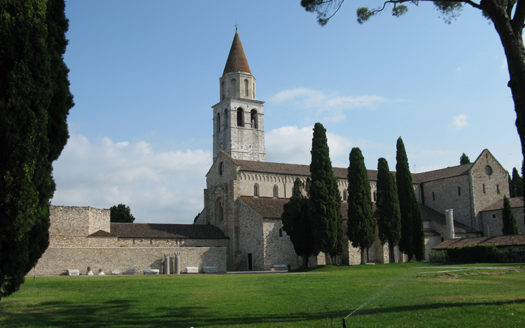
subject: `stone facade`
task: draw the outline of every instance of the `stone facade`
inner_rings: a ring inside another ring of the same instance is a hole
[[[490,237],[498,236],[502,235],[503,223],[503,203],[501,200],[492,204],[482,211],[480,213],[480,218],[483,229],[483,236]],[[519,234],[525,234],[525,213],[523,204],[523,198],[511,198],[510,202],[513,214],[517,224]]]
[[[122,223],[111,224],[109,210],[89,207],[57,206],[50,206],[49,247],[28,275],[61,275],[69,269],[77,269],[83,272],[89,265],[95,272],[102,268],[106,273],[117,272],[124,274],[142,273],[146,269],[160,269],[167,253],[173,259],[178,252],[179,266],[180,272],[185,272],[187,267],[198,267],[201,273],[204,266],[212,266],[217,267],[218,272],[226,272],[228,239],[217,229],[209,226],[179,225],[156,225],[144,224]]]

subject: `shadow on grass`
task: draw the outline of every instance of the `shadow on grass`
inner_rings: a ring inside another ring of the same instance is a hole
[[[332,319],[336,326],[339,326],[339,320],[351,311],[328,311],[308,313],[278,314],[251,315],[243,314],[239,316],[215,313],[212,307],[183,307],[171,308],[167,307],[151,308],[134,307],[134,302],[126,300],[113,300],[97,304],[84,304],[61,302],[51,302],[41,303],[29,310],[22,312],[10,312],[0,308],[6,319],[0,323],[3,327],[25,326],[36,327],[171,327],[196,327],[268,324],[302,322],[306,324],[310,321]],[[371,315],[385,313],[396,313],[410,311],[421,311],[444,308],[487,305],[488,306],[498,306],[515,303],[525,303],[525,298],[513,301],[485,302],[475,303],[441,303],[369,309],[363,309],[354,316]]]

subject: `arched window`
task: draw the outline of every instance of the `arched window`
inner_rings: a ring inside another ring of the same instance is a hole
[[[232,98],[235,97],[236,81],[235,79],[231,79],[230,86],[229,96]]]
[[[347,191],[345,190],[343,190],[343,200],[346,201],[347,201]]]
[[[245,79],[244,81],[245,93],[245,97],[249,97],[249,83],[248,79]]]
[[[219,164],[219,174],[222,175],[224,171],[224,164],[225,163],[221,162]]]
[[[252,109],[250,113],[250,117],[251,127],[256,129],[258,128],[257,111],[254,109]]]
[[[221,100],[225,98],[225,88],[224,81],[222,81],[221,84]]]
[[[220,132],[221,125],[220,114],[221,113],[217,113],[216,126],[217,133]]]
[[[239,107],[237,110],[237,126],[242,127],[244,127],[244,111],[243,109]]]
[[[255,92],[255,83],[254,81],[252,88],[252,96],[255,100],[256,97]]]
[[[224,123],[226,129],[228,126],[228,111],[226,108],[224,111]]]
[[[274,185],[273,190],[273,197],[277,198],[278,196],[279,198],[278,191],[278,186],[276,185]]]
[[[259,195],[259,186],[256,182],[256,184],[254,184],[254,196],[258,197]]]

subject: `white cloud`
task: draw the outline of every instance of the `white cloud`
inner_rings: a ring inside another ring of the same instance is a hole
[[[467,115],[465,114],[460,114],[458,115],[453,117],[452,122],[452,124],[456,130],[460,130],[468,126],[467,117]]]
[[[124,203],[130,206],[138,221],[181,223],[190,223],[203,206],[203,196],[202,191],[205,187],[205,175],[211,164],[212,155],[202,150],[183,150],[155,152],[147,142],[115,142],[107,137],[94,142],[83,136],[73,134],[57,162],[54,165],[54,176],[57,187],[52,203],[58,205],[92,206],[106,208],[119,203]]]
[[[269,161],[290,163],[309,164],[311,160],[310,150],[313,133],[313,126],[308,126],[300,128],[296,126],[285,126],[269,131],[266,135],[267,152]],[[344,137],[331,133],[327,133],[327,138],[330,151],[330,156],[334,165],[348,162],[348,154],[355,143]]]
[[[386,98],[374,95],[350,96],[339,96],[335,94],[328,94],[322,91],[305,88],[295,88],[281,91],[274,96],[270,97],[270,101],[276,103],[291,103],[295,106],[303,108],[308,108],[317,110],[317,114],[325,115],[321,121],[328,122],[339,122],[346,118],[343,110],[346,110],[369,107],[373,107],[380,103],[387,102]]]

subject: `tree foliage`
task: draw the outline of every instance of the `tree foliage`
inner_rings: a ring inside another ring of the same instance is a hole
[[[525,160],[525,51],[522,34],[525,23],[525,0],[426,0],[433,4],[445,22],[450,23],[459,16],[464,6],[479,10],[486,18],[492,22],[499,37],[505,53],[510,80],[508,84],[513,98],[516,115],[516,124],[521,143],[522,154]],[[423,0],[384,0],[381,5],[375,8],[361,7],[357,9],[357,22],[363,23],[375,15],[390,9],[393,16],[399,17],[407,12],[409,6],[417,6]],[[301,4],[307,11],[316,13],[319,24],[324,25],[340,10],[344,0],[301,0]]]
[[[388,162],[383,158],[379,158],[378,163],[377,186],[377,191],[376,214],[378,226],[379,237],[382,243],[389,242],[389,249],[390,261],[393,262],[394,256],[394,246],[398,245],[401,237],[401,215],[400,211],[397,186],[394,175],[389,170]]]
[[[303,184],[298,177],[294,183],[292,195],[288,203],[284,204],[284,209],[281,217],[283,225],[283,230],[289,235],[296,254],[302,257],[304,266],[308,268],[308,257],[316,255],[320,252],[319,251],[313,241],[313,236],[314,226],[313,228],[309,208],[309,201],[304,195],[303,188]]]
[[[366,264],[366,254],[367,250],[373,243],[375,235],[375,221],[373,217],[371,198],[370,184],[367,171],[364,162],[364,158],[359,148],[355,147],[351,151],[349,156],[348,181],[348,228],[347,232],[349,240],[352,241],[352,246],[361,248],[361,264]]]
[[[110,221],[113,222],[133,223],[135,219],[135,217],[131,214],[131,210],[129,206],[127,206],[124,204],[117,204],[119,205],[115,205],[110,208]]]
[[[26,274],[35,264],[48,245],[49,211],[49,201],[53,196],[55,185],[52,176],[52,162],[58,158],[68,138],[66,118],[73,104],[67,76],[68,70],[62,58],[67,44],[65,36],[68,26],[68,22],[64,14],[64,0],[30,0],[26,1],[2,0],[0,4],[0,196],[0,298],[11,294],[16,291],[23,282]]]
[[[509,180],[510,197],[522,197],[523,195],[523,180],[522,178],[515,167],[514,167],[512,171],[512,176]]]
[[[502,234],[505,235],[513,235],[518,234],[518,230],[516,220],[512,211],[512,210],[509,199],[505,196],[504,196],[502,219],[503,223]]]
[[[408,255],[409,259],[415,258],[419,261],[424,258],[424,237],[423,224],[419,207],[413,186],[411,174],[409,169],[408,160],[403,142],[400,136],[397,141],[396,164],[396,179],[398,190],[398,194],[401,216],[401,237],[399,245],[401,250]]]
[[[464,153],[463,153],[460,158],[460,165],[468,164],[472,163],[471,162],[468,156]]]
[[[315,224],[314,239],[319,250],[324,252],[333,256],[337,254],[338,246],[338,230],[340,226],[340,196],[336,180],[333,173],[326,136],[326,131],[321,123],[315,123],[312,142],[310,171],[311,177],[311,184],[309,187],[309,197],[312,219]]]

